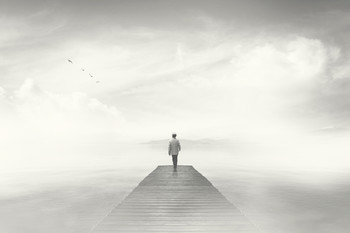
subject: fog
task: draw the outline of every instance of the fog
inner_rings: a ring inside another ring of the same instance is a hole
[[[144,114],[144,118],[130,120],[130,115],[83,93],[57,94],[43,90],[30,79],[13,92],[4,89],[2,94],[1,117],[1,126],[5,133],[1,135],[1,156],[0,200],[2,204],[0,229],[5,232],[13,233],[32,232],[63,232],[88,232],[121,201],[148,174],[157,166],[172,163],[167,153],[168,137],[175,128],[185,130],[177,132],[183,148],[179,158],[179,164],[192,165],[205,176],[235,205],[263,232],[290,233],[295,232],[328,231],[346,232],[349,226],[346,220],[349,216],[346,206],[349,194],[349,150],[347,141],[349,134],[346,128],[331,126],[308,131],[292,128],[293,124],[282,124],[286,119],[277,119],[277,115],[270,119],[268,118],[274,111],[265,116],[253,114],[252,109],[243,106],[234,112],[226,111],[231,116],[237,113],[236,122],[231,123],[229,117],[214,118],[208,121],[206,117],[200,118],[193,128],[188,125],[201,113],[191,112],[181,127],[166,126],[163,114],[152,115]],[[222,114],[226,105],[215,108]],[[248,119],[244,119],[242,112],[250,113]],[[267,113],[267,111],[257,108],[258,113]]]
[[[314,230],[316,225],[319,232],[328,232],[335,229],[339,232],[346,232],[349,226],[346,220],[349,216],[345,206],[350,191],[349,182],[348,163],[344,163],[346,155],[345,142],[331,145],[321,140],[312,144],[306,140],[302,145],[295,142],[276,143],[256,142],[230,142],[222,140],[184,140],[182,144],[183,149],[179,157],[179,164],[192,165],[207,178],[263,232],[309,232]],[[3,207],[1,211],[1,230],[11,233],[30,232],[45,232],[49,227],[51,232],[86,232],[90,229],[115,206],[149,173],[159,165],[170,164],[172,159],[167,155],[167,140],[140,143],[117,143],[43,144],[38,145],[24,144],[11,147],[12,156],[6,160],[2,156],[1,173],[1,201]],[[29,156],[24,160],[22,154]],[[18,226],[17,221],[23,221]]]
[[[218,1],[195,0],[181,1],[85,1],[0,0],[0,205],[0,231],[8,233],[69,232],[88,232],[148,174],[157,166],[171,163],[167,151],[168,137],[175,131],[183,146],[179,159],[180,164],[192,165],[205,176],[263,232],[282,233],[307,232],[347,232],[349,213],[346,207],[349,203],[349,162],[350,111],[349,4],[345,1],[278,1],[274,0]]]

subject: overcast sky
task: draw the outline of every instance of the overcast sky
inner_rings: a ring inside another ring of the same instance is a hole
[[[165,138],[175,131],[183,138],[271,138],[290,137],[310,132],[323,133],[347,132],[350,122],[350,29],[350,4],[348,0],[299,0],[295,1],[267,0],[226,1],[222,0],[173,1],[163,0],[138,1],[42,0],[0,0],[0,126],[8,133],[0,135],[3,140],[56,139],[88,138],[95,141],[110,138],[114,140],[134,139],[143,140]]]

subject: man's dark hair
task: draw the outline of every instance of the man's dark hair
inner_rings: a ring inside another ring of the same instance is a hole
[[[174,133],[172,135],[173,139],[174,138],[178,135]]]

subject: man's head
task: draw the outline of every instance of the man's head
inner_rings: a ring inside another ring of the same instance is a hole
[[[174,138],[176,138],[177,134],[175,133],[173,133],[172,136]]]

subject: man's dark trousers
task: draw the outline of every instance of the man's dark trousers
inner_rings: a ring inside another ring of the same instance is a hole
[[[179,155],[172,155],[173,166],[175,170],[177,167],[177,162],[178,158],[177,160],[178,156]]]

